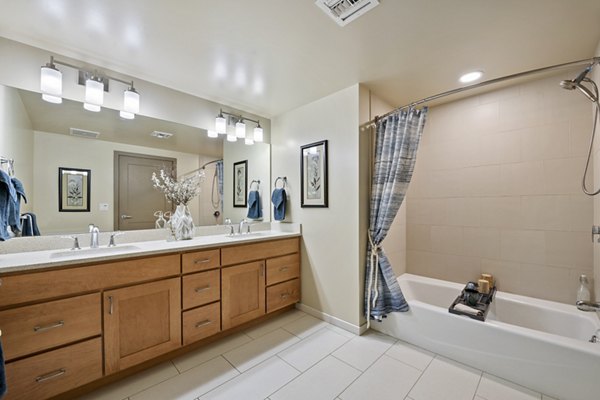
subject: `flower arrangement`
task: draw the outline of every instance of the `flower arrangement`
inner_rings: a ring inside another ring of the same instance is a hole
[[[155,173],[152,174],[152,178],[153,186],[164,193],[166,198],[174,204],[178,205],[180,204],[187,205],[190,200],[200,193],[200,183],[204,177],[204,171],[202,170],[192,176],[185,178],[180,182],[169,175],[161,168],[159,176]]]

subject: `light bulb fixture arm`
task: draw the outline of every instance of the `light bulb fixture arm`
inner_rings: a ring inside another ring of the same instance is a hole
[[[108,75],[103,73],[101,74],[96,70],[92,72],[88,70],[83,67],[72,64],[63,61],[57,60],[54,56],[50,56],[50,64],[56,64],[64,66],[78,70],[88,74],[94,77],[104,78],[119,82],[124,84],[133,89],[134,85],[134,80],[128,81]]]
[[[219,117],[222,114],[234,117],[238,119],[238,121],[242,122],[244,121],[248,121],[258,124],[256,125],[260,125],[260,121],[256,120],[250,118],[244,117],[240,114],[228,113],[230,112],[223,111],[221,108],[220,113]]]

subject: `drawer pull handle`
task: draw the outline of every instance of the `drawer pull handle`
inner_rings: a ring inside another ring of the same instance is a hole
[[[194,260],[194,264],[201,264],[210,262],[211,260],[210,258],[207,258],[203,259],[198,259]]]
[[[288,266],[284,266],[280,268],[279,267],[279,272],[284,272],[288,270],[289,268]]]
[[[113,309],[113,298],[112,296],[108,296],[109,306],[109,315],[112,315],[114,310]]]
[[[37,383],[41,383],[58,377],[63,375],[66,373],[66,369],[62,368],[61,369],[51,372],[47,374],[36,377],[36,381]]]
[[[285,292],[281,294],[281,298],[284,300],[291,296],[292,295],[288,292]]]
[[[212,323],[212,321],[207,319],[208,320],[199,321],[201,322],[196,323],[195,328],[200,328],[204,326],[206,326]]]
[[[36,326],[33,328],[34,332],[42,332],[61,327],[65,324],[63,320],[61,320],[57,322],[49,325],[43,326]]]
[[[263,277],[264,275],[264,269],[265,265],[263,261],[260,265],[260,276]]]
[[[195,288],[195,292],[198,293],[200,293],[208,290],[212,287],[210,285],[206,285],[208,286],[200,287]]]

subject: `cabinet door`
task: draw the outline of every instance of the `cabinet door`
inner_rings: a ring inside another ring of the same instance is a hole
[[[106,375],[129,367],[175,349],[181,346],[181,307],[180,278],[165,280],[108,291],[104,293],[104,342]]]
[[[222,328],[225,330],[259,317],[265,314],[265,265],[264,261],[259,261],[225,268],[221,269],[222,277]]]

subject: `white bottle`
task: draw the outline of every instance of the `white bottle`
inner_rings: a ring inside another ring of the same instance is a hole
[[[590,293],[588,286],[588,279],[586,275],[581,275],[579,279],[580,283],[579,290],[578,288],[577,295],[577,301],[584,301],[589,302],[591,298]]]

